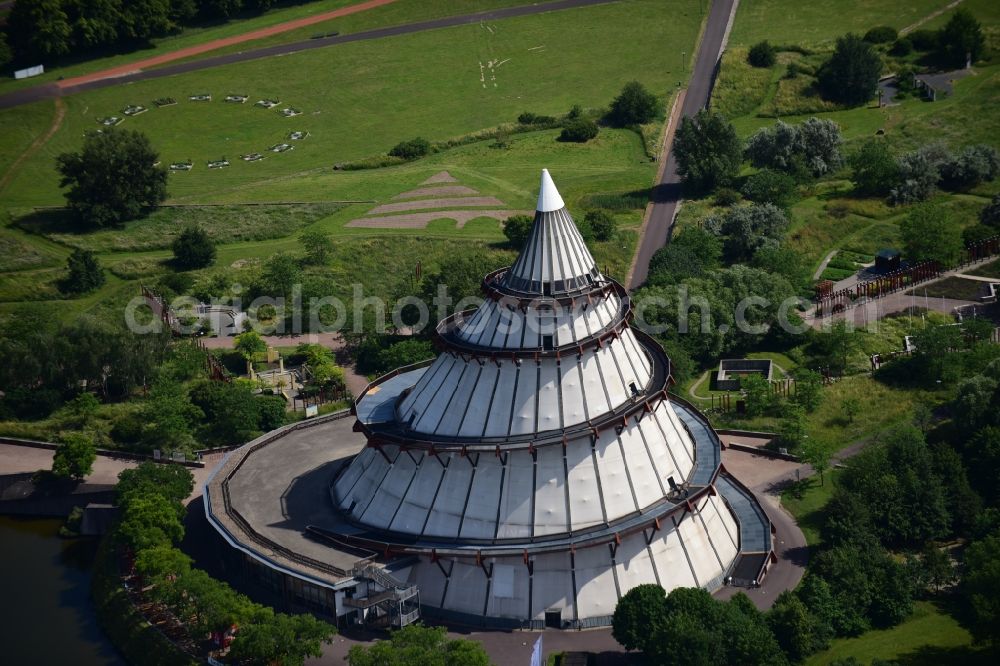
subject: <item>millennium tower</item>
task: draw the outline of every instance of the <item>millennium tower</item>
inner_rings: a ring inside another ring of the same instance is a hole
[[[633,327],[630,295],[619,283],[601,274],[548,172],[544,170],[531,234],[513,265],[484,277],[484,305],[441,320],[433,335],[439,354],[432,362],[402,368],[372,383],[355,403],[356,428],[367,440],[361,452],[338,470],[329,491],[340,525],[324,535],[339,547],[373,554],[371,562],[395,562],[393,577],[418,590],[423,614],[461,621],[498,626],[592,626],[607,623],[620,596],[639,583],[717,588],[727,582],[751,584],[763,575],[772,557],[770,524],[753,495],[727,475],[720,462],[721,445],[715,431],[695,408],[667,392],[672,383],[670,361],[656,340]]]

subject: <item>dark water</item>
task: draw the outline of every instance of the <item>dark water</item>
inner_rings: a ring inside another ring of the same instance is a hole
[[[107,665],[124,666],[124,662],[98,626],[90,600],[91,571],[98,543],[92,539],[64,540],[57,535],[61,521],[49,519],[23,519],[0,516],[0,663],[11,666],[42,664],[71,664],[75,666]]]

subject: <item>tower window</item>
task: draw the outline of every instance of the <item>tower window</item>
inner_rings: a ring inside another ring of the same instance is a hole
[[[544,350],[550,350],[554,349],[553,335],[542,335],[542,345]]]

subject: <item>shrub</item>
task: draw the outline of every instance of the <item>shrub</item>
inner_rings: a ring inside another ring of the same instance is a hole
[[[849,162],[853,170],[852,179],[859,194],[867,195],[886,195],[897,182],[899,177],[899,167],[888,146],[885,141],[869,141],[850,157]]]
[[[415,159],[427,155],[430,151],[431,147],[429,141],[420,137],[406,141],[400,142],[389,151],[389,156],[407,159]]]
[[[533,218],[527,215],[514,215],[507,218],[504,223],[503,232],[512,247],[519,250],[524,246],[530,234],[533,223]]]
[[[89,292],[99,288],[105,283],[105,277],[101,265],[94,252],[77,248],[72,253],[67,260],[67,274],[60,284],[60,290],[66,293],[80,294]]]
[[[214,243],[205,231],[199,227],[193,224],[186,227],[182,232],[173,242],[172,247],[175,265],[183,270],[189,270],[203,268],[212,264],[216,255],[216,249]]]
[[[797,193],[796,184],[793,178],[785,173],[768,169],[763,169],[748,177],[741,191],[746,198],[757,203],[769,203],[781,207],[788,207],[794,200]]]
[[[587,212],[584,219],[585,223],[589,226],[594,239],[603,242],[611,240],[614,236],[616,232],[616,223],[614,219],[608,212],[601,210],[593,210]]]
[[[807,178],[810,173],[815,178],[838,168],[842,162],[840,147],[843,140],[838,125],[834,122],[813,117],[799,125],[789,125],[779,120],[774,126],[761,128],[747,140],[745,154],[752,164],[759,168],[772,168]]]
[[[926,29],[921,29],[912,32],[907,35],[907,39],[909,39],[914,50],[925,52],[932,51],[938,48],[940,40],[938,31]]]
[[[637,81],[633,81],[626,84],[619,95],[613,100],[609,114],[609,119],[613,125],[623,127],[650,122],[655,117],[658,110],[656,97]]]
[[[566,123],[558,138],[559,141],[568,142],[576,142],[581,143],[586,142],[596,137],[599,131],[595,122],[587,119],[577,118]]]
[[[520,114],[517,119],[518,123],[524,125],[552,125],[558,122],[556,118],[549,116],[536,114],[532,112],[525,111]]]
[[[773,66],[776,61],[776,50],[766,39],[752,46],[749,50],[747,60],[750,65],[760,68],[767,68]]]
[[[731,188],[725,187],[717,189],[713,202],[715,206],[726,207],[730,207],[739,202],[742,198],[739,192]]]
[[[980,222],[984,225],[991,227],[996,230],[1000,230],[1000,194],[995,194],[990,203],[985,206],[980,213]]]
[[[863,36],[864,41],[874,44],[878,44],[891,42],[897,39],[898,35],[898,31],[894,28],[890,26],[879,26],[871,29]]]
[[[940,166],[941,185],[947,189],[960,190],[972,188],[981,183],[994,180],[1000,170],[1000,156],[993,147],[981,144],[967,147]]]
[[[909,55],[913,50],[913,45],[912,40],[908,37],[901,37],[895,41],[889,51],[890,55],[899,57]]]

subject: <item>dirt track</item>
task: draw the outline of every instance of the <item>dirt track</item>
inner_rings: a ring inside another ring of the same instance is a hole
[[[13,178],[21,164],[36,152],[57,132],[61,125],[66,113],[66,106],[62,99],[57,97],[55,100],[55,113],[51,125],[44,135],[37,137],[29,146],[11,165],[0,180],[0,194]]]

